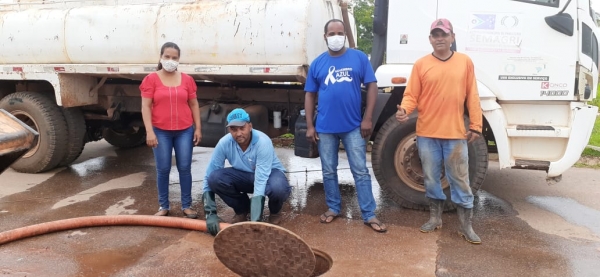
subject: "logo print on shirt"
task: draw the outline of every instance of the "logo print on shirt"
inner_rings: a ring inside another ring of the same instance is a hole
[[[324,82],[325,85],[329,85],[329,83],[334,84],[340,82],[352,82],[352,78],[350,74],[352,70],[352,68],[344,68],[336,70],[335,66],[331,66],[329,69],[328,74]]]

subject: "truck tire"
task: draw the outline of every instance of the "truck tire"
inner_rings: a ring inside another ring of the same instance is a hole
[[[84,148],[85,143],[86,129],[86,125],[85,120],[83,114],[79,108],[62,108],[63,115],[64,115],[67,126],[68,134],[68,147],[62,160],[57,166],[68,166],[78,158],[81,154]]]
[[[382,189],[387,192],[394,201],[403,207],[420,210],[429,210],[428,201],[425,196],[424,182],[420,160],[416,146],[416,117],[411,117],[408,122],[401,124],[392,116],[385,123],[379,131],[373,146],[372,159],[373,171]],[[480,189],[486,176],[488,165],[488,153],[485,138],[481,137],[468,145],[469,156],[469,169],[470,185],[474,193]],[[443,207],[446,211],[455,209],[455,205],[451,202],[449,184],[445,177],[442,177],[442,186],[447,197]]]
[[[26,173],[37,173],[47,171],[55,168],[64,157],[68,147],[67,143],[68,139],[67,125],[63,114],[61,110],[52,99],[41,94],[33,92],[17,92],[4,97],[0,102],[0,109],[5,109],[17,118],[34,129],[39,133],[39,138],[36,145],[20,159],[11,166],[15,171]]]
[[[103,138],[109,143],[114,146],[121,148],[132,148],[140,146],[146,144],[146,133],[145,128],[141,127],[136,131],[134,128],[127,130],[116,130],[112,128],[105,128],[103,132]]]

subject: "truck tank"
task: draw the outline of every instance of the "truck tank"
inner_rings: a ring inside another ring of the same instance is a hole
[[[114,1],[61,1],[1,0],[0,5],[0,64],[157,64],[161,44],[170,41],[177,43],[182,49],[182,64],[224,65],[307,65],[326,49],[323,37],[323,26],[330,18],[342,18],[338,0],[256,0],[234,1],[211,0],[195,1],[150,1]],[[354,20],[351,16],[350,24],[354,27]]]

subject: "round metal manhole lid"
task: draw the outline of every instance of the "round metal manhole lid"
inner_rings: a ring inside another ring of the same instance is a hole
[[[221,262],[233,272],[242,276],[311,276],[315,268],[316,259],[312,249],[298,236],[292,232],[276,225],[260,222],[242,222],[230,226],[219,232],[215,238],[213,247],[216,255]]]

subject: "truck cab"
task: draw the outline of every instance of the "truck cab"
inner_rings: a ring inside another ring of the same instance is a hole
[[[576,163],[589,140],[598,111],[597,107],[586,104],[595,98],[598,82],[598,30],[589,0],[497,0],[487,1],[465,0],[449,0],[395,1],[377,0],[375,10],[374,28],[375,36],[372,58],[379,87],[392,89],[392,97],[400,101],[414,61],[433,52],[428,40],[430,24],[437,18],[447,18],[453,23],[456,40],[454,50],[469,55],[474,63],[484,120],[484,140],[470,146],[471,182],[474,189],[479,188],[484,178],[488,152],[498,154],[499,168],[513,168],[543,170],[547,172],[549,181],[559,181],[562,173]],[[378,170],[378,181],[398,192],[410,206],[418,201],[415,193],[402,192],[408,187],[418,191],[424,191],[419,170],[414,137],[415,120],[408,126],[395,126],[390,118],[388,129],[407,129],[393,141],[380,141],[379,144],[397,145],[391,166]],[[374,163],[385,163],[382,153],[374,153]],[[399,178],[389,181],[394,172]],[[391,137],[379,136],[379,140]]]

